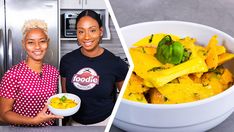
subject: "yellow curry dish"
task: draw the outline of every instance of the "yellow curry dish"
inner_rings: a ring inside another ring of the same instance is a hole
[[[65,109],[72,108],[78,105],[77,104],[74,100],[67,98],[65,95],[63,96],[59,98],[60,97],[55,97],[50,100],[50,105],[54,108],[61,109]]]
[[[128,100],[145,103],[156,104],[176,104],[196,101],[213,96],[229,88],[233,83],[233,76],[229,69],[225,68],[222,64],[234,58],[234,54],[228,52],[226,48],[218,43],[218,36],[214,35],[210,40],[206,46],[203,46],[196,44],[196,39],[189,37],[181,38],[171,34],[152,34],[135,43],[129,50],[134,65],[134,69],[129,81],[123,97]]]

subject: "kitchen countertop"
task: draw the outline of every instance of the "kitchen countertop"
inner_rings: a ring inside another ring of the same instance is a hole
[[[21,127],[5,126],[0,126],[0,132],[104,132],[105,128],[104,126],[84,126],[80,127],[76,126],[63,126],[61,127],[57,126],[41,127]]]
[[[220,30],[234,37],[234,1],[232,0],[173,0],[124,0],[126,1],[120,0],[110,0],[110,2],[117,20],[120,28],[126,26],[137,23],[145,22],[149,21],[172,20],[185,21],[197,23],[210,26]],[[234,131],[234,112],[229,118],[219,125],[208,131],[211,132],[229,132]],[[122,132],[122,130],[112,125],[110,131],[113,132]]]

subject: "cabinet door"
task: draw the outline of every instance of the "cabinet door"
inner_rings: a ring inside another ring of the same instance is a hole
[[[83,7],[82,6],[83,0],[60,0],[60,8],[63,9],[82,9]]]
[[[106,9],[106,6],[104,0],[83,0],[83,9]]]

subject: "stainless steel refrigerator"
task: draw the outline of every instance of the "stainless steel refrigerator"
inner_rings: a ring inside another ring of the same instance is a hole
[[[14,65],[18,63],[26,58],[26,54],[22,47],[22,30],[23,25],[26,20],[35,19],[40,19],[45,21],[48,25],[48,29],[50,40],[49,47],[45,58],[45,62],[53,65],[58,67],[59,51],[59,34],[58,23],[59,25],[58,8],[59,0],[0,0],[0,80],[5,72]]]

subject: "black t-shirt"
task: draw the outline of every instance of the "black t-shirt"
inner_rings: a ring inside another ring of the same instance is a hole
[[[73,120],[74,120],[82,124],[91,124],[99,122],[105,120],[111,113],[115,103],[116,91],[116,82],[122,81],[124,80],[128,70],[128,65],[118,57],[117,57],[106,49],[104,49],[104,52],[99,56],[92,58],[87,57],[82,54],[80,48],[69,53],[62,57],[60,64],[60,72],[61,76],[66,78],[66,87],[68,93],[72,93],[78,95],[81,99],[81,105],[80,109],[77,113],[72,116]]]

